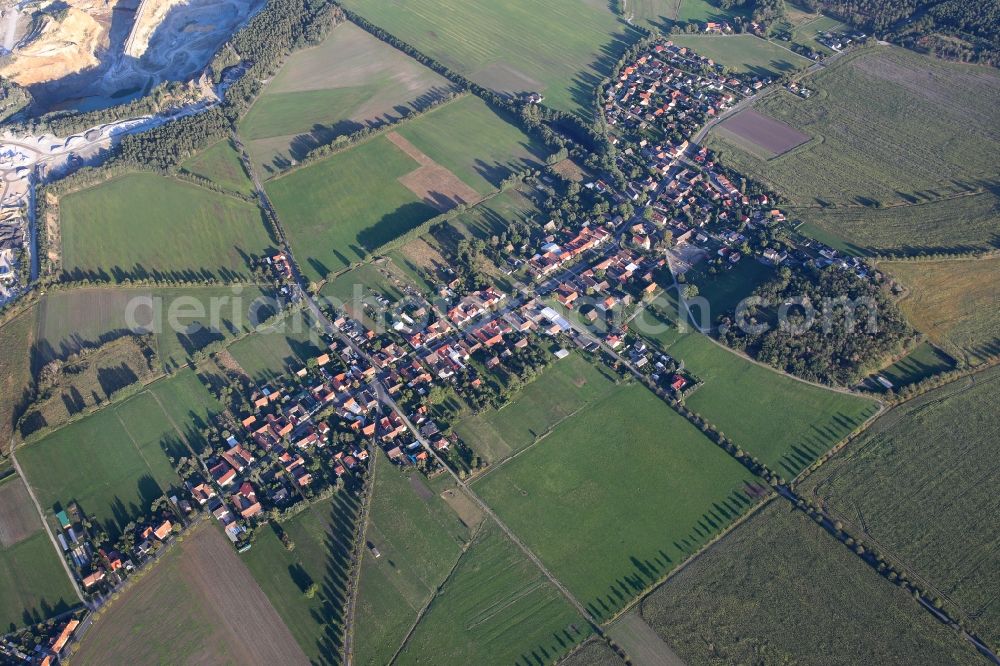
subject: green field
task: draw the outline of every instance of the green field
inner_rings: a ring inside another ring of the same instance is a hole
[[[811,61],[774,43],[749,34],[729,35],[697,35],[680,34],[669,37],[676,45],[683,46],[693,50],[699,55],[707,57],[735,72],[748,72],[761,76],[776,76],[805,68]]]
[[[471,536],[456,514],[428,487],[421,474],[411,469],[402,473],[380,452],[377,457],[376,480],[372,496],[366,540],[378,549],[381,557],[375,558],[369,549],[364,552],[356,615],[355,658],[358,664],[388,664],[422,609],[431,600],[462,552],[462,547]]]
[[[360,145],[315,164],[270,181],[266,187],[287,232],[292,249],[300,259],[304,273],[313,280],[319,280],[367,257],[369,252],[437,214],[433,207],[421,201],[396,179],[418,168],[416,161],[400,151],[382,135]]]
[[[87,515],[94,515],[113,539],[127,522],[148,512],[151,503],[179,481],[168,458],[190,454],[181,437],[190,434],[196,422],[188,418],[191,414],[207,418],[213,402],[189,369],[176,376],[151,385],[148,390],[53,432],[36,442],[18,449],[18,459],[44,510],[51,512],[76,500]]]
[[[78,600],[66,573],[60,564],[55,549],[43,530],[43,526],[20,478],[12,475],[0,482],[0,525],[4,535],[0,543],[0,627],[5,633],[19,627],[43,621],[76,605]]]
[[[184,182],[148,173],[136,173],[115,178],[100,185],[65,196],[60,201],[63,270],[67,277],[123,280],[127,278],[228,279],[247,275],[247,256],[265,254],[272,245],[260,211],[255,205]]]
[[[221,287],[192,285],[178,288],[98,288],[48,292],[38,307],[36,365],[57,358],[64,358],[86,347],[102,343],[130,332],[154,331],[160,362],[167,368],[176,368],[192,359],[193,353],[208,345],[251,331],[254,322],[270,317],[276,306],[267,292],[252,286]]]
[[[773,188],[792,206],[792,215],[862,248],[891,249],[903,252],[928,248],[983,247],[994,243],[997,203],[992,182],[1000,167],[1000,136],[994,130],[1000,120],[1000,77],[995,70],[946,62],[894,47],[872,47],[848,55],[802,81],[816,93],[806,100],[783,91],[761,99],[754,108],[813,137],[812,141],[779,156],[764,160],[727,143],[721,135],[711,134],[708,144],[725,164]],[[940,198],[972,190],[983,190],[987,194],[935,204]],[[835,204],[838,209],[800,208]],[[899,203],[920,205],[897,209],[889,206]],[[842,206],[862,206],[842,211]],[[956,135],[955,127],[967,128]]]
[[[685,400],[685,404],[721,430],[740,446],[777,472],[792,478],[877,411],[877,406],[870,400],[810,385],[745,359],[698,333],[689,333],[669,348],[668,353],[685,363],[685,367],[703,380],[704,384]]]
[[[70,582],[59,561],[51,542],[44,532],[40,530],[13,546],[0,548],[0,626],[6,631],[44,620],[71,608],[79,603],[74,593]]]
[[[564,359],[554,361],[544,372],[512,398],[511,403],[501,409],[467,416],[454,426],[455,431],[468,446],[490,463],[497,463],[532,444],[569,416],[615,391],[614,379],[603,368],[590,363],[578,354],[572,354]]]
[[[350,493],[340,492],[330,501],[317,503],[280,525],[295,544],[294,550],[288,551],[270,527],[264,526],[256,531],[251,549],[240,556],[307,656],[316,664],[337,664],[343,641],[343,605],[347,584],[348,563],[358,509],[357,501]],[[310,599],[304,593],[315,582],[319,591]]]
[[[291,370],[300,368],[309,359],[320,355],[325,345],[311,316],[300,310],[291,313],[231,345],[229,351],[246,373],[256,381],[266,381],[277,376],[288,374]]]
[[[473,488],[598,619],[605,619],[666,574],[751,506],[757,493],[749,487],[755,480],[747,471],[642,385],[626,385],[560,425],[539,445],[479,478]]]
[[[468,95],[454,102],[440,107],[418,120],[402,125],[396,131],[438,164],[444,167],[481,195],[486,195],[495,191],[507,176],[528,166],[540,167],[548,151],[544,145],[495,114],[479,97]]]
[[[1000,258],[907,262],[882,262],[878,266],[888,272],[909,291],[899,304],[903,312],[916,329],[926,334],[932,342],[956,358],[961,358],[974,363],[1000,351],[1000,314],[996,306],[997,295],[1000,291]]]
[[[545,578],[539,569],[492,523],[488,523],[479,533],[433,601],[396,662],[400,664],[436,663],[447,664],[503,663],[527,666],[540,663],[550,663],[591,634],[589,625]]]
[[[447,208],[454,204],[431,198],[427,202],[397,180],[417,170],[420,164],[382,135],[308,166],[269,181],[266,187],[288,234],[291,247],[301,261],[305,274],[316,281],[367,257],[370,252],[440,213],[436,206]],[[542,148],[513,126],[492,113],[478,98],[467,96],[432,111],[398,129],[398,133],[481,195],[494,189],[514,169],[542,156]]]
[[[1000,499],[994,491],[995,470],[1000,463],[1000,452],[996,446],[1000,433],[1000,371],[994,368],[926,394],[897,408],[876,422],[863,439],[857,441],[807,479],[803,490],[816,496],[853,531],[873,540],[938,589],[976,627],[986,641],[995,645],[1000,641],[1000,602],[995,593],[995,582],[1000,574],[1000,563],[996,556],[1000,543],[1000,535],[987,524],[1000,510]]]
[[[31,307],[17,317],[0,326],[0,442],[8,442],[13,431],[15,423],[29,396],[28,391],[33,381],[32,370],[33,349],[35,337],[35,324],[37,308]]]
[[[467,76],[481,85],[502,91],[521,92],[537,91],[544,93],[546,105],[559,110],[577,113],[590,119],[593,100],[593,89],[609,74],[615,62],[638,35],[616,18],[606,3],[581,0],[552,0],[542,3],[525,0],[502,0],[474,3],[454,0],[349,0],[345,6],[447,66]]]
[[[792,513],[786,501],[777,499],[643,601],[642,616],[689,666],[728,663],[753,663],[818,665],[841,664],[981,664],[971,646],[952,630],[933,619],[911,596],[883,579],[801,513]]]
[[[183,163],[180,167],[185,171],[206,178],[223,188],[236,193],[248,195],[255,195],[255,190],[232,139],[223,139]]]
[[[351,23],[345,22],[335,27],[321,44],[295,52],[269,82],[240,123],[240,130],[256,162],[267,175],[301,159],[312,147],[329,142],[338,136],[397,120],[407,113],[420,110],[452,89],[449,81]]]
[[[872,253],[903,255],[925,252],[957,251],[988,248],[994,244],[991,234],[1000,218],[1000,195],[987,189],[969,195],[953,196],[910,204],[903,204],[880,208],[857,205],[824,208],[816,206],[788,208],[789,219],[803,221],[802,232],[847,253],[863,256]]]
[[[897,388],[918,382],[934,375],[954,369],[954,361],[926,341],[918,345],[903,358],[877,373],[888,379]]]

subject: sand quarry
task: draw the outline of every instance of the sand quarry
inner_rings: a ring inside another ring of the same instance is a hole
[[[44,111],[67,108],[84,110],[112,105],[141,95],[163,80],[189,80],[200,73],[216,51],[238,27],[263,6],[265,0],[41,0],[7,5],[0,19],[0,35],[9,54],[0,68],[0,74],[28,88]]]

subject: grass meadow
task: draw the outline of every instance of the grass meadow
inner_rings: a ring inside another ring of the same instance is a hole
[[[372,497],[366,539],[380,551],[380,557],[375,559],[370,550],[364,550],[357,608],[354,648],[356,663],[379,665],[389,663],[422,609],[433,597],[457,561],[471,535],[456,513],[426,484],[422,474],[412,469],[400,471],[380,451],[376,457],[376,478]]]
[[[0,481],[0,586],[0,627],[5,633],[19,627],[43,621],[78,604],[73,588],[59,561],[51,542],[44,532],[42,523],[21,479],[14,474]]]
[[[184,162],[181,166],[183,171],[206,178],[221,187],[233,192],[246,195],[255,195],[255,189],[249,177],[239,154],[231,139],[223,139]]]
[[[881,577],[801,513],[791,511],[787,502],[779,499],[769,504],[645,599],[640,607],[643,618],[688,666],[724,663],[790,663],[811,665],[876,663],[905,665],[915,663],[979,664],[975,651],[958,633],[934,620],[913,598]]]
[[[907,355],[883,369],[878,373],[888,379],[897,388],[916,383],[931,376],[953,369],[955,364],[953,360],[931,344],[925,341],[913,348]]]
[[[776,76],[806,68],[812,61],[770,41],[749,34],[729,35],[679,34],[669,37],[676,44],[693,50],[698,54],[709,58],[735,72],[749,72],[763,76]]]
[[[756,502],[758,496],[767,493],[743,467],[701,434],[698,430],[640,384],[627,384],[560,425],[534,448],[485,474],[473,484],[475,490],[600,621],[608,618],[683,561]]]
[[[551,433],[552,429],[567,418],[612,393],[616,388],[614,380],[603,367],[592,364],[578,354],[572,354],[564,359],[553,361],[544,372],[512,398],[511,402],[499,410],[489,410],[481,414],[470,414],[455,425],[454,429],[464,442],[489,463],[494,464],[518,452]]]
[[[932,342],[953,356],[974,363],[1000,351],[1000,314],[997,309],[997,296],[1000,292],[1000,258],[991,257],[980,259],[908,262],[883,262],[878,265],[890,274],[909,291],[900,303],[900,308],[916,329],[926,334]]]
[[[264,382],[303,366],[307,360],[321,354],[323,342],[311,316],[304,311],[300,310],[290,313],[267,326],[261,328],[231,345],[228,351],[246,373],[255,381]]]
[[[300,259],[306,276],[316,281],[367,258],[371,252],[455,204],[431,182],[426,200],[399,181],[422,166],[383,134],[325,159],[268,181],[266,188],[285,227],[292,249]],[[490,111],[479,98],[468,95],[438,108],[396,129],[397,133],[479,195],[494,191],[512,170],[540,159],[544,152],[540,145]]]
[[[35,490],[44,511],[52,513],[74,501],[115,539],[127,522],[147,512],[152,501],[179,482],[168,457],[191,456],[184,442],[197,423],[190,416],[208,417],[209,407],[214,401],[189,369],[175,377],[162,380],[141,393],[52,432],[41,439],[19,449],[17,454],[28,481]],[[168,402],[172,402],[168,411],[164,411]]]
[[[403,5],[395,0],[347,0],[345,6],[442,63],[486,87],[517,93],[535,91],[544,93],[546,106],[591,118],[594,86],[611,73],[613,65],[628,46],[639,38],[638,34],[618,19],[606,3],[583,0],[551,0],[541,3],[524,0],[502,0],[486,3],[472,3],[461,0],[410,0]]]
[[[717,427],[744,449],[773,469],[789,478],[795,476],[876,412],[878,407],[873,401],[810,385],[769,368],[758,365],[720,346],[702,334],[690,333],[671,346],[667,352],[685,363],[685,367],[705,382],[684,403]]]
[[[353,495],[341,491],[330,501],[316,503],[280,525],[296,545],[293,551],[288,551],[270,526],[264,526],[257,530],[251,549],[240,556],[312,664],[338,664],[343,641],[344,619],[343,615],[351,544],[359,507]],[[319,589],[311,599],[304,592],[314,583]]]
[[[336,26],[321,44],[292,53],[240,122],[240,132],[256,162],[265,175],[272,174],[300,159],[313,147],[367,127],[374,127],[397,120],[405,114],[420,110],[452,89],[449,81],[351,23],[347,22]]]
[[[91,288],[48,292],[38,305],[37,336],[34,353],[36,366],[56,358],[64,358],[86,347],[103,343],[131,332],[153,331],[160,361],[165,368],[175,369],[191,360],[194,353],[210,344],[250,332],[255,321],[265,320],[274,313],[277,304],[270,300],[272,293],[253,286],[224,287],[192,285],[178,288]],[[133,312],[134,321],[129,321],[128,312]],[[141,303],[130,310],[130,303]],[[213,307],[218,321],[213,322]]]
[[[419,167],[417,162],[402,152],[382,135],[331,157],[268,182],[266,189],[283,223],[292,249],[298,258],[307,277],[317,281],[366,258],[369,252],[436,215],[436,209],[421,200],[397,180]]]
[[[1000,499],[993,490],[996,469],[1000,462],[996,443],[1000,434],[1000,370],[994,368],[958,381],[899,406],[875,422],[863,438],[858,440],[804,481],[803,490],[814,495],[853,532],[880,545],[912,571],[936,587],[948,604],[960,612],[990,645],[1000,641],[1000,604],[993,583],[1000,574],[1000,561],[996,558],[1000,537],[983,519],[1000,513]]]
[[[148,173],[137,173],[118,177],[91,188],[67,195],[60,200],[60,220],[62,239],[62,260],[64,275],[72,279],[85,278],[123,280],[127,278],[230,279],[247,276],[247,260],[250,255],[263,255],[273,246],[258,206],[186,182]]]
[[[493,523],[489,522],[483,527],[437,594],[395,663],[402,664],[438,663],[504,663],[522,666],[554,662],[574,645],[591,635],[591,628],[541,572]]]
[[[755,109],[812,136],[812,140],[771,160],[753,156],[712,133],[708,144],[727,165],[773,188],[790,204],[794,215],[858,246],[905,251],[909,246],[942,248],[995,244],[995,224],[989,224],[990,210],[996,211],[996,175],[1000,169],[1000,115],[1000,74],[991,69],[945,62],[896,47],[871,47],[849,55],[803,80],[816,93],[806,100],[782,91],[757,102]],[[929,209],[927,203],[968,191],[985,191],[984,199],[957,200]],[[891,208],[896,204],[921,204],[910,208]],[[861,206],[842,212],[840,206]],[[955,126],[966,128],[956,135]]]

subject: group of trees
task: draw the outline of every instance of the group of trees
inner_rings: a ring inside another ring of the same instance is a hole
[[[946,57],[995,65],[1000,64],[1000,0],[806,0],[805,4],[811,9],[821,9],[842,17],[855,25],[912,48],[925,49]],[[942,35],[958,37],[961,41],[941,37]]]
[[[760,298],[760,305],[747,308],[741,322],[725,316],[719,335],[725,343],[777,368],[809,380],[830,384],[850,385],[880,366],[883,360],[899,354],[913,337],[913,332],[890,295],[875,282],[860,278],[852,271],[833,266],[821,269],[806,266],[793,272],[785,267],[777,276],[756,289],[754,295]]]

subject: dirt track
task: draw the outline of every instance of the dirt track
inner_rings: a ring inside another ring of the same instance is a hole
[[[425,202],[443,212],[452,208],[460,202],[471,206],[482,198],[475,190],[467,185],[447,169],[438,164],[395,131],[387,133],[386,137],[401,150],[420,164],[419,168],[399,178],[399,182]]]

